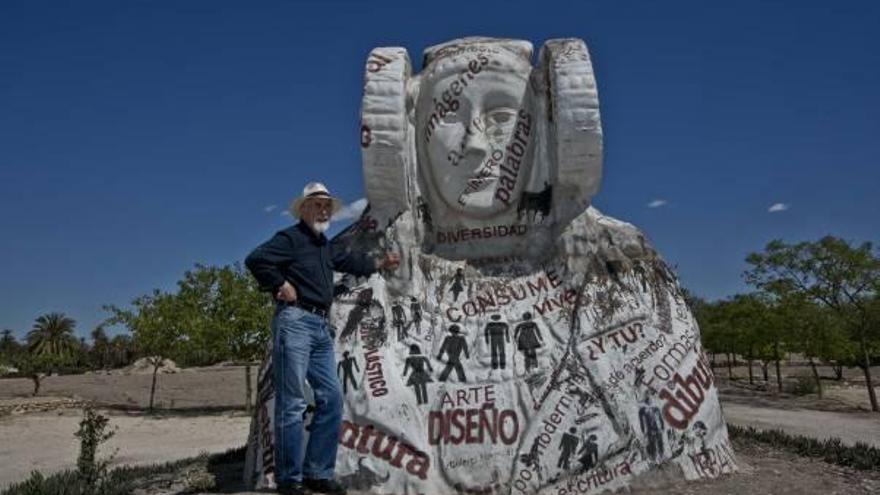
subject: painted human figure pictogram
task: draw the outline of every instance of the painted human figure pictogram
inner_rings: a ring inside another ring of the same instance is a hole
[[[432,231],[433,227],[431,215],[430,210],[428,205],[420,195],[417,199],[417,212],[419,216],[422,220],[424,224],[428,231]]]
[[[397,337],[398,341],[403,341],[408,335],[406,323],[406,318],[404,310],[398,299],[391,305],[392,319],[392,324],[397,331]]]
[[[464,290],[464,285],[465,283],[463,270],[461,268],[457,268],[454,276],[453,277],[453,282],[450,290],[453,294],[453,300],[457,302],[459,294]]]
[[[417,334],[421,334],[422,310],[419,301],[414,297],[410,297],[410,314],[411,324],[415,327],[415,331]]]
[[[349,351],[343,351],[343,359],[337,364],[337,374],[342,382],[343,390],[343,394],[347,394],[347,385],[349,381],[356,391],[357,387],[354,377],[353,368],[360,372],[356,359],[350,355]]]
[[[457,378],[459,382],[466,382],[466,378],[463,366],[461,362],[461,354],[463,353],[466,359],[469,359],[469,355],[467,343],[464,336],[460,335],[460,325],[452,324],[449,329],[450,334],[444,339],[437,357],[440,361],[445,353],[447,357],[447,363],[438,380],[445,382],[454,368]]]
[[[412,343],[409,347],[409,355],[405,361],[405,365],[402,376],[406,377],[409,370],[412,370],[407,381],[407,386],[413,387],[419,405],[427,403],[427,390],[426,383],[433,381],[430,374],[433,370],[427,357],[421,354],[419,346]]]
[[[532,316],[530,312],[526,312],[522,315],[524,321],[515,327],[514,338],[518,349],[523,353],[525,360],[524,366],[527,372],[531,369],[538,367],[537,354],[536,349],[543,346],[544,342],[537,324],[532,320]]]
[[[484,334],[486,343],[490,346],[491,352],[491,361],[493,369],[506,368],[505,343],[510,343],[509,325],[500,321],[501,317],[499,314],[493,314],[490,322],[485,326]]]
[[[580,456],[580,461],[584,472],[591,470],[595,466],[598,461],[598,446],[596,442],[597,438],[595,434],[591,434],[583,445],[578,453]]]
[[[647,441],[646,447],[648,456],[651,460],[656,461],[662,458],[664,453],[664,441],[663,441],[665,425],[659,408],[650,404],[649,400],[646,396],[639,410],[639,422],[641,430]]]
[[[561,453],[556,466],[565,470],[570,470],[570,461],[571,457],[576,451],[579,440],[575,433],[576,433],[575,427],[571,427],[568,432],[564,433],[563,434],[559,445]]]

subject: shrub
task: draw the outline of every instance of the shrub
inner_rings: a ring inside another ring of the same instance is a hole
[[[79,429],[74,435],[80,439],[80,450],[77,462],[77,472],[85,487],[89,489],[89,493],[95,492],[98,483],[103,483],[107,473],[107,469],[113,457],[98,461],[97,452],[99,446],[107,441],[115,434],[115,430],[107,430],[109,418],[95,412],[92,407],[88,406],[83,410],[83,417]]]
[[[0,495],[129,495],[136,489],[150,486],[151,479],[173,473],[199,462],[205,463],[204,456],[165,463],[143,466],[124,466],[111,470],[91,492],[77,471],[69,470],[51,475],[47,477],[37,471],[32,472],[30,479],[10,486],[0,493]],[[226,452],[209,456],[206,463],[208,467],[244,461],[246,447],[240,447]],[[197,491],[215,484],[214,477],[204,474],[195,473],[187,481],[187,491]]]
[[[818,388],[814,378],[805,376],[797,376],[794,379],[794,383],[789,388],[791,393],[798,396],[802,396],[816,394],[818,390]]]
[[[806,457],[818,458],[830,463],[862,470],[880,470],[880,449],[860,442],[852,446],[843,444],[839,438],[823,440],[802,436],[790,435],[779,430],[758,430],[752,427],[744,428],[728,424],[728,430],[732,438],[748,439],[771,445]]]

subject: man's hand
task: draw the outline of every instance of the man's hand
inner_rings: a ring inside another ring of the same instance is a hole
[[[383,257],[377,261],[376,266],[377,270],[381,270],[386,269],[392,270],[396,269],[399,265],[400,261],[400,254],[393,252],[386,252]]]
[[[297,293],[295,288],[286,280],[279,289],[275,295],[276,299],[286,302],[291,303],[295,302],[297,299]]]

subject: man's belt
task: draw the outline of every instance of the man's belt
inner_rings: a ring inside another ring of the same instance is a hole
[[[327,308],[321,307],[298,299],[291,303],[286,303],[286,304],[298,307],[304,310],[319,316],[325,319],[329,318],[329,312]]]

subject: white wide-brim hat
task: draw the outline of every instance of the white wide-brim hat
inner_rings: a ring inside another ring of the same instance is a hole
[[[306,200],[315,198],[331,200],[332,206],[331,215],[339,211],[343,205],[341,200],[332,196],[324,184],[317,182],[309,182],[304,188],[301,196],[294,199],[290,204],[289,211],[294,218],[300,218],[300,209]]]

